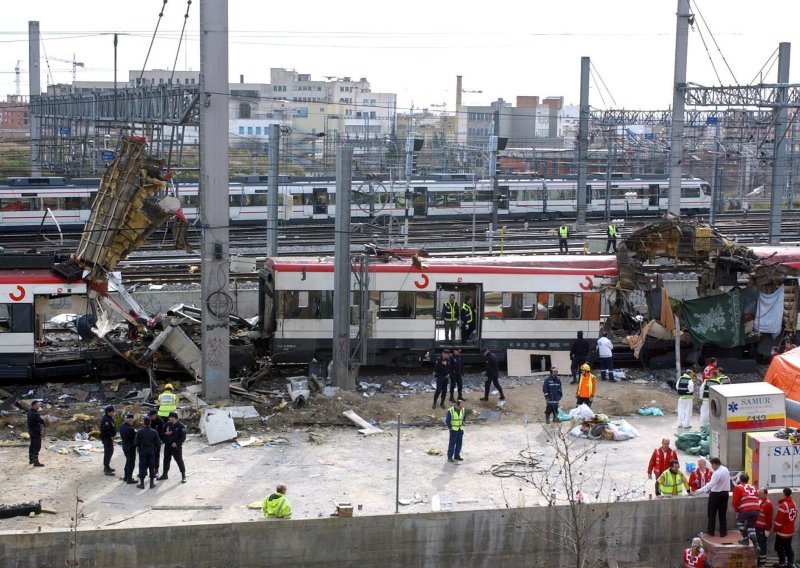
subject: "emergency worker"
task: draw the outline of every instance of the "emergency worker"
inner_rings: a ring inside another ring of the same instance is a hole
[[[613,252],[617,252],[617,238],[619,234],[618,229],[615,223],[612,222],[607,225],[607,237],[606,254],[613,246]]]
[[[173,392],[174,389],[172,384],[169,383],[164,386],[164,391],[159,395],[158,400],[159,405],[158,412],[158,416],[162,417],[165,421],[171,412],[177,411],[177,403],[178,397]]]
[[[462,402],[459,400],[449,409],[445,418],[449,433],[448,450],[447,452],[448,462],[453,463],[462,462],[461,451],[463,440],[465,416],[465,410],[462,406]]]
[[[576,405],[586,404],[586,405],[591,407],[596,390],[596,377],[591,373],[591,369],[589,365],[585,363],[580,368],[581,372],[576,391]]]
[[[455,341],[456,337],[456,328],[457,330],[460,314],[460,305],[456,300],[456,295],[451,293],[448,300],[444,302],[442,310],[442,319],[444,323],[445,337],[445,341]]]
[[[565,223],[563,223],[558,227],[559,245],[560,252],[568,253],[569,226]]]

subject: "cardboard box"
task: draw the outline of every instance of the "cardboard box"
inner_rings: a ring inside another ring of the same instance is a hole
[[[741,536],[737,530],[730,528],[726,537],[714,536],[703,534],[701,538],[710,566],[714,568],[756,568],[756,552],[752,545],[744,546],[737,543]]]

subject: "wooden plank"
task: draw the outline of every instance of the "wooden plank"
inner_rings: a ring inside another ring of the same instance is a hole
[[[221,510],[223,506],[215,505],[155,505],[150,507],[151,510],[160,510],[164,511],[171,510]]]

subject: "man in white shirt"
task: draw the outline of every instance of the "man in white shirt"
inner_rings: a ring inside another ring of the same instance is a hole
[[[601,380],[605,381],[606,380],[617,381],[614,377],[613,358],[612,354],[613,344],[607,337],[607,332],[603,332],[602,336],[597,340],[598,354],[601,371]]]
[[[714,537],[715,531],[715,522],[717,516],[719,518],[720,534],[721,538],[727,536],[727,525],[726,520],[727,510],[727,506],[731,484],[730,472],[726,467],[722,465],[719,458],[713,457],[710,461],[713,472],[711,479],[706,485],[692,492],[693,495],[709,493],[708,506],[708,534]]]

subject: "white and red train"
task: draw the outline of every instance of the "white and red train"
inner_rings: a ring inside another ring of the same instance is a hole
[[[441,318],[443,302],[453,293],[461,303],[469,296],[475,301],[476,331],[467,344],[471,352],[487,346],[503,358],[507,349],[521,349],[567,351],[579,330],[591,341],[599,336],[604,300],[600,288],[618,276],[617,258],[609,255],[512,256],[426,259],[415,265],[408,257],[386,261],[370,258],[366,291],[355,285],[350,301],[352,314],[359,313],[360,298],[368,297],[367,325],[351,325],[351,335],[366,334],[370,362],[390,366],[417,366],[430,350],[455,344],[445,340],[444,323]],[[262,329],[275,362],[306,362],[312,359],[329,360],[332,352],[334,258],[279,257],[268,258],[261,274]],[[458,334],[455,343],[462,343]]]

